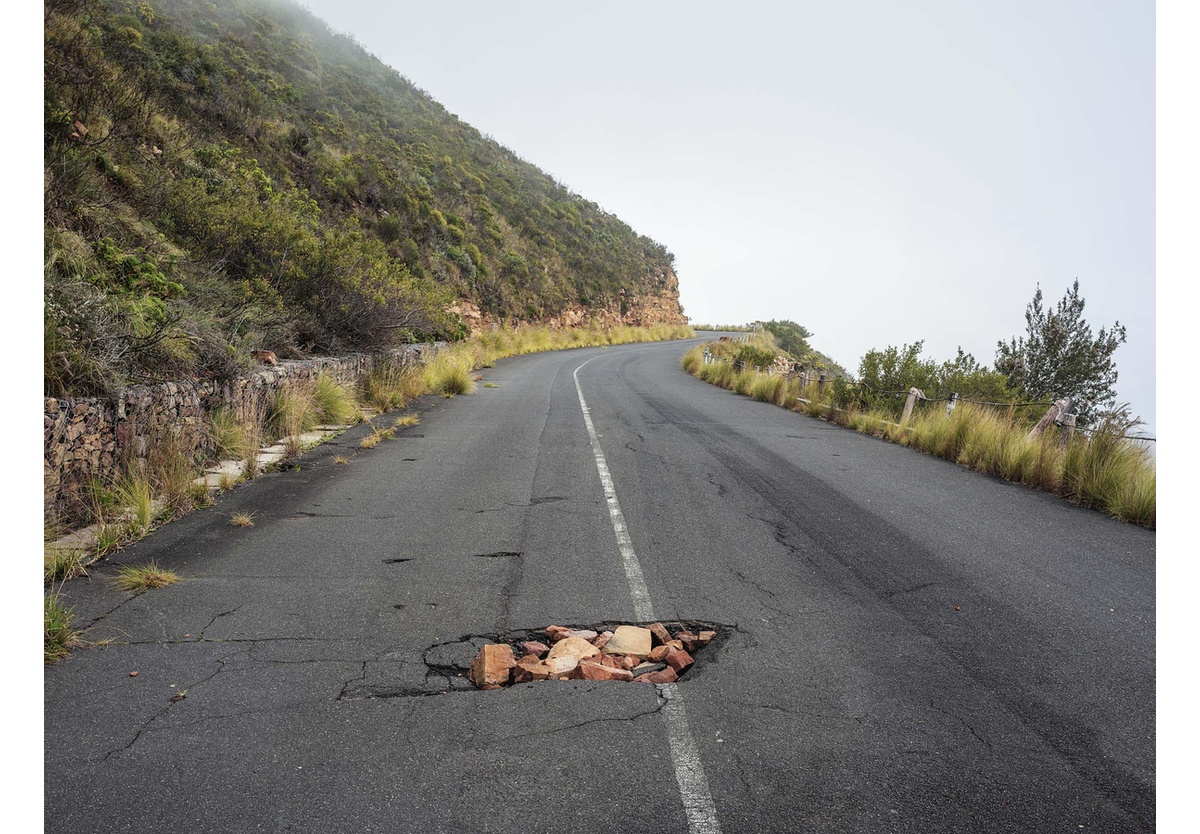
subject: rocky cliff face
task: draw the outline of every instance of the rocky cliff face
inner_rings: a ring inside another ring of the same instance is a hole
[[[619,298],[601,307],[587,307],[577,304],[568,306],[556,315],[536,321],[519,320],[521,324],[537,325],[557,329],[585,326],[593,322],[604,327],[629,326],[683,325],[688,323],[679,302],[678,279],[673,270],[667,269],[655,275],[648,283],[656,289],[639,295],[629,290],[621,290]],[[461,301],[449,310],[460,317],[473,334],[494,328],[500,324],[498,320],[482,311],[472,301]]]

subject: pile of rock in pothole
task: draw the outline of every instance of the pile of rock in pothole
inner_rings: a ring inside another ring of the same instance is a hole
[[[694,654],[716,637],[716,630],[700,630],[697,634],[685,628],[673,634],[661,623],[654,623],[648,626],[620,625],[613,632],[552,626],[545,629],[548,643],[535,640],[526,640],[514,645],[506,643],[492,643],[483,646],[472,663],[468,677],[476,687],[487,690],[532,681],[555,680],[627,681],[657,684],[674,682],[694,664]]]

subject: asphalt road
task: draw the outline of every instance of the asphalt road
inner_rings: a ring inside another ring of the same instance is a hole
[[[424,401],[421,424],[370,450],[357,449],[363,426],[311,453],[296,468],[260,477],[126,550],[66,590],[93,643],[45,672],[45,830],[57,832],[167,831],[440,832],[1135,832],[1155,829],[1155,534],[1041,494],[704,384],[678,369],[684,345],[678,343],[569,351],[501,361],[472,396]],[[721,635],[680,683],[664,689],[640,684],[555,682],[476,692],[460,675],[482,639],[548,626],[632,622],[648,604],[658,619],[715,624]],[[115,564],[153,560],[182,574],[182,583],[136,595],[115,591],[108,580]],[[232,527],[229,514],[254,512],[254,528]],[[631,561],[642,577],[645,599],[631,583]],[[581,406],[581,392],[597,437],[592,443]],[[598,461],[611,476],[612,495],[604,492]],[[614,518],[629,532],[620,548]]]

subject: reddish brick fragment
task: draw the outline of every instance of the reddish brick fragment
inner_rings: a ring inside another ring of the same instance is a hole
[[[692,656],[687,651],[681,650],[670,650],[666,656],[665,661],[671,669],[680,674],[694,663]]]
[[[586,660],[581,662],[577,668],[580,677],[585,680],[604,681],[632,681],[633,677],[629,671]]]
[[[706,646],[711,640],[715,638],[717,634],[715,630],[701,630],[697,636],[697,641],[699,646],[702,647]]]
[[[653,636],[655,645],[665,644],[672,639],[670,633],[662,623],[657,622],[648,626]]]
[[[533,655],[539,658],[544,657],[550,650],[549,646],[539,641],[526,641],[521,644],[522,649],[526,655]]]
[[[499,688],[509,682],[511,671],[516,664],[511,646],[504,644],[489,644],[482,647],[472,664],[468,677],[477,687],[487,690]]]
[[[676,634],[675,638],[681,642],[684,650],[690,653],[695,651],[699,645],[696,636],[690,630],[683,630]]]
[[[678,680],[678,676],[674,669],[669,667],[660,671],[643,674],[633,679],[634,682],[638,682],[656,684],[672,683]]]
[[[546,680],[550,677],[551,671],[549,666],[535,655],[529,654],[519,660],[512,671],[513,683],[520,683],[541,680]]]
[[[596,631],[589,629],[571,629],[564,633],[570,637],[577,637],[591,642],[599,635]]]
[[[647,657],[646,660],[652,662],[662,662],[665,658],[672,647],[665,645],[659,645],[654,648]]]

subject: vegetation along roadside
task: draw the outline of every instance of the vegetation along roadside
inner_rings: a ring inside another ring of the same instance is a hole
[[[1140,423],[1124,406],[1097,409],[1088,427],[1072,433],[1053,424],[1038,434],[1031,431],[1050,403],[1026,401],[1027,391],[1008,387],[1006,375],[984,368],[961,350],[955,360],[941,364],[920,358],[922,344],[869,352],[862,361],[857,383],[844,374],[796,372],[803,363],[782,348],[770,329],[759,328],[743,336],[718,340],[694,347],[682,359],[682,367],[692,375],[720,387],[933,455],[981,472],[1052,493],[1126,522],[1156,528],[1156,466],[1145,443],[1129,436]],[[938,394],[919,400],[909,419],[903,419],[907,390],[919,382],[927,392],[953,392],[960,395],[950,409]]]

